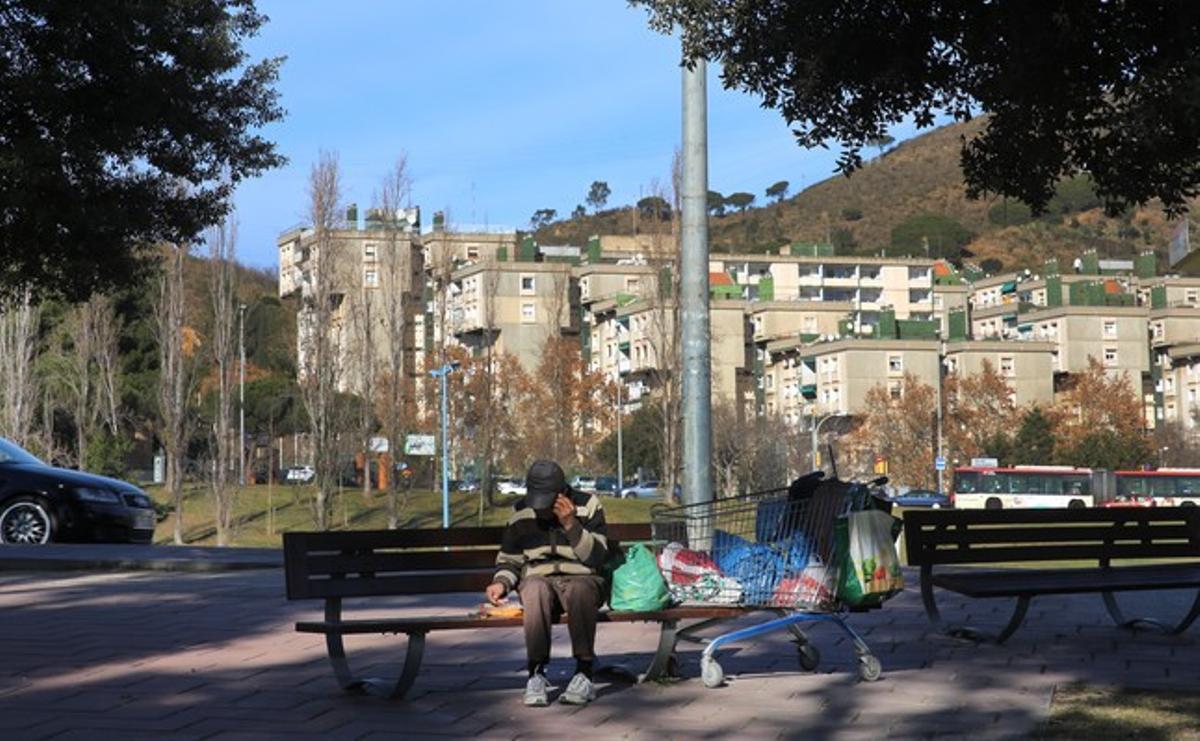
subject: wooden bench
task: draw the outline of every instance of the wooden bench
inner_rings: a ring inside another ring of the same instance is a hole
[[[1136,508],[905,511],[904,528],[908,565],[920,567],[921,593],[929,620],[939,629],[955,635],[986,639],[980,631],[966,626],[945,626],[934,598],[934,586],[973,598],[1017,598],[1017,603],[1008,624],[993,640],[1001,644],[1021,626],[1031,600],[1038,595],[1100,593],[1113,620],[1121,627],[1154,626],[1173,634],[1184,632],[1200,614],[1200,591],[1186,617],[1171,627],[1150,618],[1126,619],[1113,594],[1124,591],[1200,588],[1200,507]],[[1028,568],[964,569],[935,573],[934,566],[1030,563]],[[1113,565],[1113,560],[1152,559],[1155,563]],[[1096,567],[1079,567],[1079,561],[1097,563]]]
[[[483,589],[491,582],[503,527],[333,532],[290,532],[283,535],[287,599],[323,599],[324,620],[297,622],[296,631],[325,635],[327,652],[339,685],[346,691],[379,693],[394,698],[402,697],[414,683],[422,660],[426,634],[432,631],[521,627],[523,618],[487,618],[464,614],[429,617],[344,619],[342,612],[343,600],[389,596],[476,592],[483,603]],[[694,633],[710,625],[746,615],[747,608],[696,606],[645,612],[600,611],[600,623],[657,622],[661,628],[657,650],[647,671],[633,677],[637,681],[660,678],[675,671],[674,651],[678,640],[701,642]],[[393,680],[360,678],[351,671],[343,643],[344,635],[404,633],[408,638],[405,662],[399,679]],[[650,524],[620,525],[609,525],[609,543],[651,540]],[[684,627],[681,621],[696,621]]]

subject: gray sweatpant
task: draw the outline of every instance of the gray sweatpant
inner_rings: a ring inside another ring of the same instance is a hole
[[[595,658],[594,645],[598,611],[604,599],[604,578],[599,576],[585,575],[555,575],[546,577],[532,576],[522,578],[518,589],[524,612],[524,631],[528,659],[530,668],[546,665],[550,657],[551,633],[554,618],[566,612],[574,659],[588,662]]]

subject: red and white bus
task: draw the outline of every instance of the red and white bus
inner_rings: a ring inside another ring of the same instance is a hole
[[[993,509],[1026,508],[1091,507],[1095,504],[1098,486],[1092,469],[1061,466],[1015,466],[1011,467],[962,467],[954,469],[953,484],[953,506],[962,509],[980,508]]]
[[[1116,500],[1112,503],[1120,505],[1141,504],[1145,506],[1195,506],[1200,503],[1200,469],[1176,468],[1160,468],[1153,470],[1123,470],[1115,472],[1116,484]]]

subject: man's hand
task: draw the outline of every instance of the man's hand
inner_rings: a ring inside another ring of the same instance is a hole
[[[485,593],[486,597],[491,604],[495,606],[501,605],[508,591],[506,585],[500,582],[493,582],[486,588]]]
[[[565,495],[560,493],[555,500],[553,507],[554,513],[563,529],[567,530],[572,528],[576,522],[575,509],[574,503]]]

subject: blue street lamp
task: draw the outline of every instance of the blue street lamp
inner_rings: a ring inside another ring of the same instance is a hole
[[[440,379],[441,406],[442,468],[443,512],[443,528],[449,528],[450,522],[449,499],[448,416],[448,375],[460,367],[460,363],[456,361],[445,364],[437,369],[429,371],[431,376]]]

